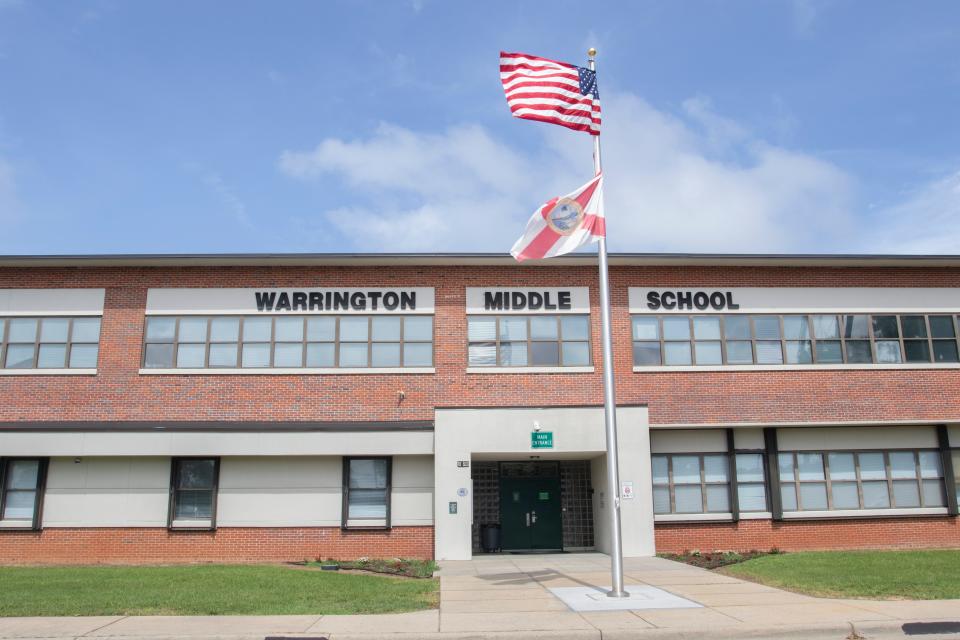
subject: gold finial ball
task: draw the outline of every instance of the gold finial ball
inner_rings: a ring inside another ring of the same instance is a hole
[[[587,52],[589,57],[595,57],[597,53],[597,49],[590,47]]]

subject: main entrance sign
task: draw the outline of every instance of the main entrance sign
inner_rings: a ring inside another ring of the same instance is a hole
[[[553,432],[535,432],[537,431],[531,433],[531,449],[553,449]]]

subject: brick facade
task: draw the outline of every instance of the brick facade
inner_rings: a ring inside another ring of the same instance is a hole
[[[92,268],[0,269],[0,288],[35,287],[106,287],[98,376],[0,376],[0,421],[45,420],[241,420],[432,420],[435,407],[459,406],[595,405],[602,396],[600,329],[596,270],[591,267],[275,267]],[[148,287],[286,287],[428,286],[436,289],[435,375],[250,375],[228,376],[139,375],[146,295]],[[688,287],[806,286],[909,287],[960,286],[960,268],[616,267],[611,272],[617,401],[626,404],[649,404],[651,425],[670,424],[943,420],[956,421],[960,415],[960,369],[753,371],[731,372],[633,372],[627,292],[629,286]],[[467,374],[465,288],[469,286],[559,286],[590,286],[594,374]]]
[[[48,528],[41,531],[5,531],[0,534],[0,564],[97,564],[101,563],[152,564],[187,562],[270,562],[327,559],[349,560],[367,556],[432,559],[434,545],[433,526],[394,527],[388,531],[345,531],[337,527],[309,527],[258,528],[240,527],[221,528],[215,531],[170,531],[164,528]]]
[[[0,376],[0,421],[376,421],[433,420],[436,407],[568,406],[600,403],[602,396],[599,295],[595,267],[417,266],[399,265],[386,267],[154,267],[0,268],[0,288],[102,287],[106,289],[97,376]],[[960,421],[960,369],[880,369],[689,372],[633,372],[628,287],[960,287],[960,267],[812,267],[620,266],[611,269],[613,344],[619,404],[648,404],[650,425],[813,423]],[[216,375],[140,375],[146,294],[149,287],[320,287],[434,287],[436,297],[434,374]],[[344,532],[337,528],[223,528],[215,532],[172,533],[164,529],[47,529],[41,532],[0,532],[0,563],[273,561],[325,557],[351,558],[363,555],[433,557],[433,527],[398,527],[389,532]],[[474,286],[523,287],[587,286],[590,290],[594,373],[532,374],[466,373],[467,335],[465,288]],[[859,548],[889,546],[960,546],[960,525],[955,517],[773,523],[765,520],[719,523],[657,525],[658,550]]]
[[[960,548],[960,521],[957,517],[936,517],[864,518],[841,520],[813,520],[776,522],[769,520],[743,520],[739,522],[661,523],[655,526],[657,552],[678,553],[691,550],[708,551],[740,551],[780,549],[786,551],[897,548]]]

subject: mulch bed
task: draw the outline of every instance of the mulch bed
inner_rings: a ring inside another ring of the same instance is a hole
[[[739,563],[762,556],[780,554],[784,552],[775,549],[768,551],[759,551],[753,550],[746,552],[716,551],[712,552],[687,551],[681,554],[657,554],[663,558],[684,563],[710,570]]]

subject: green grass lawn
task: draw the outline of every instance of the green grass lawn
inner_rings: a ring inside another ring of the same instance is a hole
[[[815,596],[884,599],[960,599],[960,550],[925,550],[913,551],[809,552],[768,555],[725,567],[722,571],[734,576]]]
[[[161,615],[363,614],[411,611],[435,607],[438,600],[438,581],[434,579],[409,579],[297,569],[279,565],[195,565],[191,566],[122,567],[112,566],[82,567],[0,567],[0,616]]]

